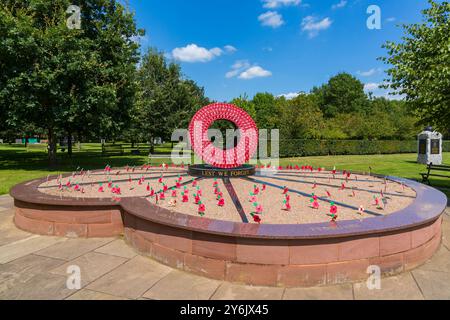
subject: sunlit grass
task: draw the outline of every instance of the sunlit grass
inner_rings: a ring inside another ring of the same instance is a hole
[[[128,165],[133,166],[143,165],[148,162],[148,155],[135,156],[129,154],[121,156],[102,157],[100,144],[83,144],[80,153],[75,146],[73,158],[68,157],[66,153],[59,153],[57,166],[49,167],[45,148],[40,149],[26,150],[23,146],[13,145],[0,145],[0,194],[8,193],[11,187],[18,183],[37,178],[45,177],[50,174],[56,174],[66,172],[72,172],[80,168],[87,170],[101,169],[107,164],[115,167]],[[392,155],[350,156],[331,156],[282,159],[281,166],[292,164],[320,166],[329,169],[335,168],[363,172],[369,172],[371,166],[372,173],[396,176],[421,181],[420,173],[427,171],[425,166],[416,163],[417,155],[413,154],[397,154]],[[433,186],[441,188],[450,197],[450,179],[431,179]],[[167,144],[154,150],[160,153],[170,153],[171,145]],[[444,153],[444,162],[450,165],[450,153]],[[153,164],[164,162],[169,162],[169,159],[153,160]]]

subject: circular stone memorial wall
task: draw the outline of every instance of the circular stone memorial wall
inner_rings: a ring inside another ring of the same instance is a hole
[[[15,201],[15,222],[18,228],[37,234],[67,237],[108,237],[124,235],[127,242],[142,254],[150,257],[168,266],[214,279],[253,285],[292,287],[330,285],[363,280],[368,278],[367,268],[372,265],[379,266],[384,274],[392,275],[416,268],[432,257],[440,245],[442,216],[447,204],[445,195],[434,189],[416,182],[388,176],[387,181],[401,185],[412,190],[415,196],[406,206],[394,212],[335,222],[277,224],[244,222],[246,217],[237,215],[236,220],[224,220],[184,213],[181,207],[172,209],[160,203],[156,204],[144,196],[127,195],[119,198],[91,195],[73,191],[64,195],[52,194],[52,184],[43,179],[17,185],[10,192]],[[230,194],[227,211],[240,205],[245,211],[248,194],[242,195],[234,189],[226,189]],[[293,175],[290,180],[307,179],[286,170],[277,173],[281,176]],[[187,171],[176,169],[172,177],[187,176]],[[155,168],[157,172],[147,181],[156,180],[161,174]],[[264,179],[258,170],[253,178],[242,179]],[[280,195],[279,190],[273,192],[269,199]],[[208,184],[214,180],[201,178]],[[165,176],[169,179],[170,172],[165,171]],[[267,209],[267,220],[272,213]],[[102,172],[92,173],[101,176]]]

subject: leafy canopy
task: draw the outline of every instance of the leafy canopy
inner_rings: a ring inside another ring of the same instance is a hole
[[[450,133],[450,22],[449,18],[450,8],[450,3],[446,1],[437,1],[429,0],[430,7],[423,11],[423,23],[403,25],[405,35],[400,43],[388,42],[384,45],[388,52],[388,57],[380,58],[386,63],[393,66],[387,72],[390,77],[386,86],[391,88],[398,94],[405,95],[415,112],[421,119],[422,124],[432,124],[445,133]]]

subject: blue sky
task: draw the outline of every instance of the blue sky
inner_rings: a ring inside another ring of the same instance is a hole
[[[376,58],[385,55],[385,50],[380,47],[387,40],[398,41],[403,34],[397,24],[422,21],[420,11],[428,6],[426,0],[240,0],[131,0],[130,4],[135,13],[138,26],[146,30],[146,36],[140,40],[144,50],[150,46],[156,47],[181,64],[184,75],[204,87],[207,96],[218,101],[228,101],[235,97],[246,94],[251,97],[258,92],[268,92],[278,95],[308,91],[314,86],[321,85],[338,72],[346,71],[361,79],[376,96],[386,95],[384,91],[376,88],[376,84],[383,83],[385,66]],[[370,30],[367,26],[367,10],[370,5],[377,5],[381,10],[381,30]]]

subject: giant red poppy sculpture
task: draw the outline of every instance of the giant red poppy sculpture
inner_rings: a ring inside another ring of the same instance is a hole
[[[189,136],[192,147],[194,151],[203,161],[212,166],[224,169],[230,169],[240,167],[249,161],[253,156],[257,150],[258,142],[258,130],[254,121],[248,113],[234,105],[222,103],[216,103],[207,106],[199,110],[193,117],[189,126]],[[218,148],[211,141],[208,132],[213,123],[220,120],[226,120],[232,122],[236,127],[240,135],[240,139],[236,147],[229,149]]]

